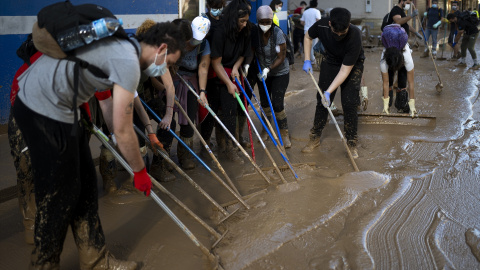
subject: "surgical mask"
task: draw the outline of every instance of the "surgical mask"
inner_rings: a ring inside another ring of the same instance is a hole
[[[410,8],[410,4],[406,4],[404,8],[404,10],[409,10]]]
[[[260,29],[265,33],[271,28],[271,25],[259,25]]]
[[[432,8],[437,8],[438,7],[437,4],[432,4]]]
[[[277,14],[279,12],[281,12],[282,8],[283,7],[277,7],[276,10]]]
[[[221,9],[211,9],[210,12],[212,16],[216,17],[220,15],[222,13],[223,9],[224,8],[219,8]]]
[[[457,10],[457,6],[452,6],[452,10]]]
[[[164,75],[167,70],[167,64],[166,60],[167,58],[168,48],[165,53],[164,63],[160,65],[155,65],[158,55],[157,53],[153,63],[143,71],[147,76],[152,77],[156,77]]]
[[[193,39],[190,41],[190,45],[195,46],[197,46],[202,43],[203,40],[199,40]]]

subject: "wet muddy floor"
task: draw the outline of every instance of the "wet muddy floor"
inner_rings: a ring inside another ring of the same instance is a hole
[[[289,184],[282,184],[260,144],[255,140],[255,160],[274,184],[268,185],[245,158],[245,165],[239,166],[227,161],[220,155],[220,161],[243,196],[247,196],[250,211],[242,208],[221,224],[216,223],[224,216],[177,173],[177,181],[163,185],[220,234],[226,234],[213,250],[224,269],[480,269],[480,264],[474,256],[480,256],[478,231],[468,229],[480,228],[480,138],[479,71],[455,67],[455,61],[436,61],[444,87],[440,94],[434,89],[438,81],[431,58],[420,58],[423,47],[414,51],[416,108],[419,114],[434,117],[434,120],[381,118],[368,121],[360,121],[357,165],[361,171],[355,173],[334,125],[329,123],[323,133],[320,147],[308,155],[300,151],[306,143],[313,120],[316,90],[309,76],[301,70],[301,60],[297,59],[285,101],[293,148],[287,150],[288,156],[301,180],[296,182],[289,169],[280,169]],[[108,247],[117,258],[142,262],[142,269],[208,269],[211,265],[202,253],[152,199],[126,192],[108,196],[101,192],[99,210]],[[26,269],[32,247],[24,243],[20,211],[16,199],[0,204],[0,269]],[[367,48],[364,77],[370,103],[365,113],[381,113],[383,104],[381,98],[381,77],[378,64],[381,50]],[[187,173],[229,212],[240,206],[198,162],[197,168]],[[208,249],[218,240],[158,190],[153,189]],[[61,260],[61,269],[78,269],[78,257],[71,233],[68,234]],[[268,142],[268,147],[278,165],[285,165],[273,144]],[[121,171],[117,179],[119,185],[129,177]],[[222,177],[211,161],[207,160],[207,164]],[[340,95],[334,103],[340,108]],[[200,144],[196,143],[195,150],[200,152]],[[468,55],[468,66],[474,64]],[[254,120],[256,126],[260,129],[259,120]],[[452,52],[446,51],[444,56],[449,57]],[[127,185],[122,189],[132,189]]]

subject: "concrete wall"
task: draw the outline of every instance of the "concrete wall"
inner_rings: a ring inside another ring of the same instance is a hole
[[[352,14],[352,18],[377,19],[382,19],[385,14],[394,6],[393,2],[398,3],[398,1],[393,0],[389,1],[383,0],[370,0],[372,7],[372,12],[366,12],[366,4],[367,0],[319,0],[318,3],[318,8],[323,9],[338,7],[342,7],[348,9]],[[294,9],[299,6],[299,5],[302,0],[289,0],[289,10]],[[309,0],[304,1],[309,5]]]

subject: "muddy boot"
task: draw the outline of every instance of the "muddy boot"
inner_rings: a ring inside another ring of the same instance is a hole
[[[229,160],[236,163],[237,164],[244,164],[244,160],[238,156],[238,154],[232,141],[231,140],[227,140],[226,145],[227,143],[226,149],[224,152],[224,153],[228,160]]]
[[[480,61],[476,59],[474,59],[474,63],[472,67],[471,68],[475,70],[478,70],[480,67]]]
[[[429,54],[428,50],[429,49],[425,50],[421,56],[419,57],[424,58],[425,58],[429,56]]]
[[[107,251],[105,246],[98,250],[96,248],[89,246],[78,246],[79,253],[80,269],[85,270],[107,270],[105,269],[114,270],[135,270],[138,266],[136,262],[132,261],[124,261],[116,259],[109,251]]]
[[[180,164],[183,169],[188,170],[194,169],[196,167],[195,163],[192,158],[192,156],[188,150],[180,143],[177,146],[177,156]],[[180,135],[180,139],[184,141],[187,146],[191,149],[193,149],[193,137],[189,137],[189,138],[181,136]]]
[[[458,63],[457,64],[458,67],[465,67],[467,66],[465,58],[460,58]]]
[[[224,152],[226,148],[226,135],[225,133],[220,127],[216,126],[215,129],[216,143],[217,141],[218,151],[219,153]]]
[[[238,116],[237,117],[237,126],[235,134],[235,136],[237,140],[242,147],[247,148],[251,146],[251,145],[248,139],[242,136],[243,130],[244,130],[247,123],[247,117],[244,115],[240,115]]]
[[[285,148],[289,148],[291,147],[291,143],[289,134],[288,129],[287,118],[285,110],[283,110],[279,112],[275,112],[275,116],[277,121],[278,126],[280,129],[280,134],[283,144]]]
[[[168,169],[168,162],[162,158],[158,155],[154,155],[152,161],[152,163],[150,167],[150,175],[154,177],[157,181],[164,182],[170,182],[175,180],[176,179],[175,175],[171,173]],[[166,152],[169,153],[169,146],[168,149],[165,149]]]
[[[311,153],[314,149],[320,145],[320,136],[314,135],[315,134],[310,134],[310,139],[309,141],[302,150],[303,153]]]
[[[283,143],[285,148],[291,148],[291,143],[289,134],[288,129],[281,129],[280,132]]]
[[[116,168],[116,163],[114,155],[108,149],[101,145],[100,161],[99,170],[102,177],[103,183],[103,189],[108,195],[117,190],[117,186],[115,182],[116,172],[117,166]]]
[[[263,107],[263,109],[267,117],[268,118],[265,118],[262,113],[262,119],[268,127],[267,121],[270,122],[271,122],[272,116],[271,112],[270,107]],[[260,135],[261,138],[264,142],[268,140],[269,136],[267,131],[263,128]]]
[[[350,139],[347,143],[348,147],[349,150],[353,158],[353,159],[357,159],[359,157],[358,152],[356,145],[356,142],[351,140]],[[348,154],[347,155],[348,157]]]

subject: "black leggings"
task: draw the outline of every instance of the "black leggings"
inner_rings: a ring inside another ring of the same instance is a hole
[[[277,76],[268,76],[265,82],[267,88],[274,112],[275,113],[281,113],[284,109],[284,100],[285,94],[289,84],[289,73],[283,75]],[[270,107],[264,88],[263,82],[260,79],[258,82],[259,91],[261,106],[265,108]],[[283,129],[287,129],[286,122],[286,118],[278,121],[279,128]]]
[[[213,111],[217,114],[219,109],[222,109],[221,121],[227,128],[231,134],[235,134],[236,125],[237,107],[237,100],[229,93],[226,85],[220,82],[218,78],[208,79],[207,86],[207,96],[209,105]],[[201,133],[203,138],[207,141],[210,139],[213,128],[216,121],[213,116],[209,114],[202,123],[201,128]],[[231,137],[226,136],[229,141]]]
[[[406,88],[407,84],[407,71],[405,67],[406,66],[404,66],[400,68],[397,73],[398,81],[397,80],[398,86],[401,90],[402,89]],[[389,86],[392,87],[394,83],[394,79],[395,71],[393,71],[389,69],[388,71],[389,81]]]
[[[49,263],[58,264],[69,224],[71,226],[77,247],[85,245],[99,250],[106,244],[98,213],[98,194],[96,173],[85,129],[79,126],[75,137],[71,135],[73,125],[57,121],[38,114],[28,108],[17,97],[14,108],[14,116],[29,148],[33,170],[37,210],[35,220],[35,247],[32,253],[32,265],[40,265]]]
[[[341,102],[344,114],[344,128],[349,145],[354,146],[356,145],[358,120],[357,108],[360,104],[359,94],[364,65],[363,64],[363,60],[357,62],[346,79],[341,85]],[[320,94],[317,92],[317,102],[314,121],[314,124],[311,130],[312,135],[317,136],[321,136],[322,131],[327,122],[328,112],[322,103]],[[331,64],[326,61],[322,61],[321,68],[322,72],[320,74],[319,87],[324,91],[329,87],[340,70],[340,65]],[[333,102],[336,92],[336,90],[331,94],[330,101]]]

